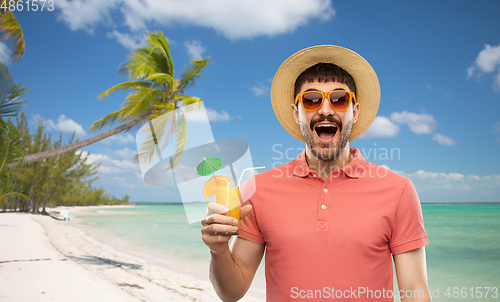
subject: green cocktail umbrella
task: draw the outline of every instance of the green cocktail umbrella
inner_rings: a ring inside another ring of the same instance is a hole
[[[198,174],[202,176],[207,176],[212,174],[219,170],[222,165],[222,163],[220,159],[216,157],[204,158],[206,157],[204,157],[202,162],[197,165],[196,169]]]

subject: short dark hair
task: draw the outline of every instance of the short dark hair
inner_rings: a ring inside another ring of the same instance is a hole
[[[294,98],[300,91],[300,89],[305,82],[312,82],[316,81],[321,82],[339,82],[347,85],[352,92],[356,93],[356,86],[353,77],[346,71],[340,67],[334,64],[330,63],[318,63],[310,67],[300,74],[295,83]]]

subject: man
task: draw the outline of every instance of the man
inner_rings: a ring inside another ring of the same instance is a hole
[[[419,199],[410,180],[366,161],[356,148],[349,148],[349,143],[369,128],[377,113],[380,99],[380,91],[378,79],[370,64],[356,53],[342,47],[325,45],[308,48],[295,53],[280,66],[274,78],[271,91],[271,99],[276,116],[284,128],[296,138],[306,143],[306,148],[295,160],[257,175],[255,193],[248,197],[242,192],[245,204],[241,209],[241,223],[238,237],[233,240],[231,250],[228,245],[229,236],[223,234],[236,232],[236,220],[223,215],[228,211],[222,206],[211,202],[207,207],[207,216],[202,222],[202,238],[211,251],[210,277],[216,291],[223,301],[237,301],[247,292],[265,250],[267,301],[292,301],[296,299],[323,300],[334,298],[340,301],[393,301],[393,296],[401,296],[401,301],[431,301],[427,282],[424,245],[428,244]],[[400,292],[393,292],[392,264],[391,254],[393,254]]]

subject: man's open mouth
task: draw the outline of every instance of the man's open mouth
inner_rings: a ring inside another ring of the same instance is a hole
[[[338,128],[337,124],[328,122],[323,122],[321,123],[317,123],[314,127],[315,132],[320,142],[325,143],[331,143],[334,139],[335,138],[339,128]]]

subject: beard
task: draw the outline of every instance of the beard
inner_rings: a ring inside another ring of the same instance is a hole
[[[299,124],[303,137],[307,145],[315,157],[321,160],[332,160],[337,158],[342,152],[347,144],[350,135],[352,130],[353,123],[352,119],[344,126],[341,120],[334,119],[334,117],[329,115],[328,117],[322,116],[315,120],[311,120],[310,125],[305,124],[301,121]],[[316,146],[313,139],[314,125],[322,121],[326,121],[337,124],[338,128],[338,134],[340,134],[340,142],[337,147],[332,149],[333,142],[327,144],[319,142],[318,141]]]

